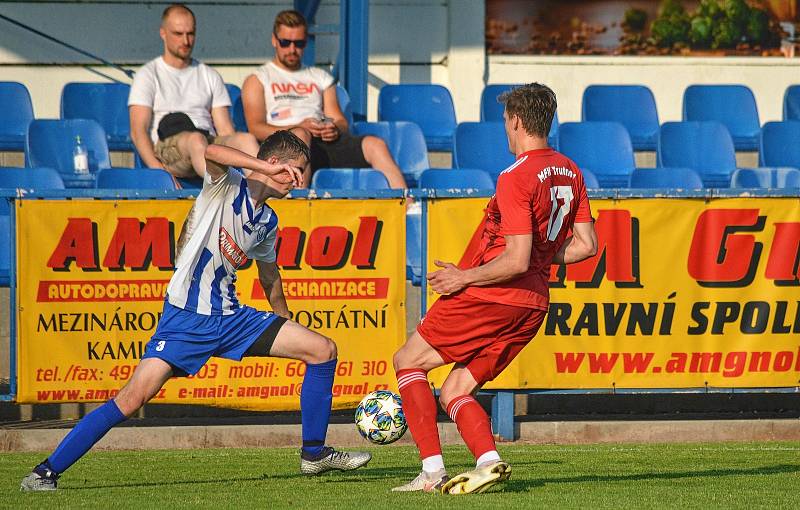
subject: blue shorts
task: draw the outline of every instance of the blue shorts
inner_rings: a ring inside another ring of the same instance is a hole
[[[153,358],[161,359],[172,365],[175,376],[195,375],[212,356],[240,361],[245,353],[279,316],[269,312],[263,312],[247,306],[241,306],[231,315],[202,315],[179,308],[165,302],[162,316],[155,332],[146,346],[142,359]]]

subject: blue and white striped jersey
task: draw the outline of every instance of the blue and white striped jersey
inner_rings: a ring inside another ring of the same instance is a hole
[[[174,306],[203,315],[230,315],[239,307],[235,288],[236,270],[249,259],[271,262],[276,261],[275,244],[277,233],[277,214],[266,204],[256,207],[248,189],[247,181],[237,170],[230,170],[215,182],[207,174],[201,191],[184,224],[178,243],[178,257],[175,271],[167,288],[167,300]]]

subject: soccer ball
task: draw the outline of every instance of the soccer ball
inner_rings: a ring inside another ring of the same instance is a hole
[[[407,429],[407,423],[401,405],[400,397],[390,391],[380,390],[367,394],[356,408],[355,419],[356,426],[360,434],[366,439],[375,444],[389,444],[401,438]]]

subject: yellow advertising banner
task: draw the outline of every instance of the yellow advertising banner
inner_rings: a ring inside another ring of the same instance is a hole
[[[175,261],[175,245],[192,200],[20,200],[16,202],[17,233],[17,273],[18,403],[102,401],[114,396],[132,374],[158,322]],[[401,200],[276,200],[268,202],[279,216],[278,258],[284,289],[294,320],[337,341],[339,356],[334,392],[335,407],[350,407],[370,391],[395,385],[390,357],[405,337],[405,249],[405,206]],[[301,362],[271,358],[246,358],[241,363],[213,357],[195,376],[171,379],[153,402],[186,403],[264,410],[297,410],[305,367]],[[248,261],[238,270],[237,292],[240,302],[261,309],[269,309],[254,263]]]
[[[552,268],[550,283],[551,301],[548,317],[537,335],[509,368],[486,388],[576,389],[597,388],[800,387],[800,198],[654,199],[591,200],[600,245],[597,256],[578,264]],[[471,242],[480,224],[487,199],[439,199],[429,203],[427,271],[435,271],[434,258],[457,263],[470,258]],[[439,369],[432,379],[440,385],[447,369]],[[429,307],[438,296],[429,289],[427,303]]]

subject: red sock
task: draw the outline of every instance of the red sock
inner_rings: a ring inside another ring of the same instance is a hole
[[[485,453],[496,450],[494,439],[492,435],[489,417],[477,401],[470,394],[456,398],[449,403],[447,413],[455,423],[466,445],[477,459]]]
[[[436,455],[441,455],[441,448],[437,425],[437,405],[429,384],[426,372],[418,369],[405,369],[397,371],[398,384],[404,413],[413,438],[419,450],[421,459]]]

